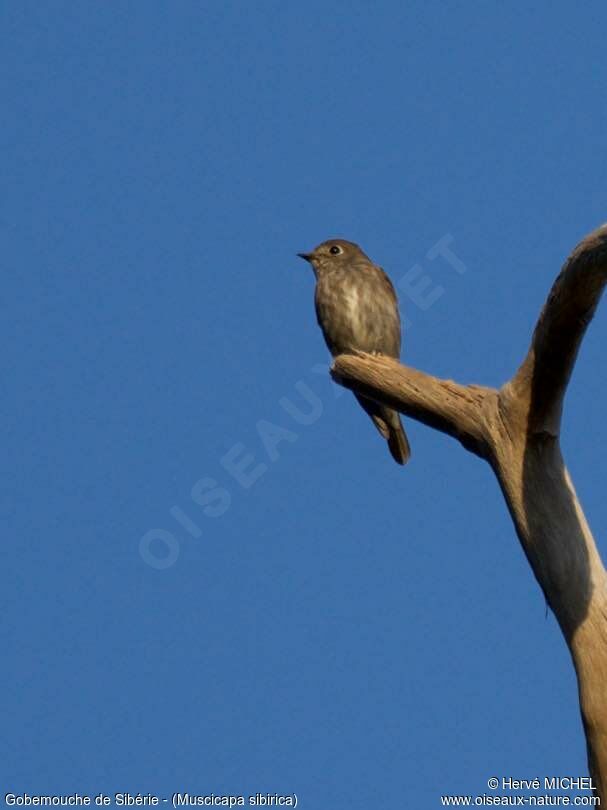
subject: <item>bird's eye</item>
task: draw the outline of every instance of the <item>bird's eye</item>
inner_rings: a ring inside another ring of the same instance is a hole
[[[342,253],[343,252],[341,247],[337,245],[333,245],[330,249],[329,252],[334,255],[337,255]]]

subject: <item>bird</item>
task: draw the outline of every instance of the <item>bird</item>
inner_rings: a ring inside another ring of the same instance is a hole
[[[310,252],[296,254],[312,266],[316,278],[315,297],[316,316],[326,343],[333,357],[358,351],[375,354],[380,354],[399,359],[401,346],[401,328],[397,296],[393,285],[383,269],[372,262],[356,243],[340,238],[334,238],[323,242]],[[380,434],[386,440],[393,459],[403,466],[410,458],[410,446],[398,412],[363,396],[355,394],[357,400],[371,418]]]

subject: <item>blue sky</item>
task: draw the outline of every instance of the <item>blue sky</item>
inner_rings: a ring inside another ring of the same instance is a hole
[[[500,385],[524,356],[537,314],[565,256],[582,236],[607,218],[605,7],[596,1],[577,13],[565,2],[546,8],[522,3],[159,3],[6,3],[1,11],[4,294],[0,328],[5,349],[2,600],[4,661],[0,697],[6,732],[0,774],[3,790],[17,792],[295,793],[305,808],[436,807],[440,793],[483,794],[489,776],[583,775],[586,765],[574,674],[565,645],[520,550],[491,470],[448,438],[406,420],[414,458],[406,469],[397,467],[353,397],[333,386],[322,367],[329,360],[313,313],[313,274],[294,254],[337,234],[358,241],[398,284],[406,329],[403,357],[413,366],[460,381]],[[566,401],[563,442],[566,459],[600,546],[607,530],[603,487],[606,317],[601,307],[583,347]],[[435,255],[437,243],[448,244],[458,262]],[[411,289],[424,276],[424,295]]]

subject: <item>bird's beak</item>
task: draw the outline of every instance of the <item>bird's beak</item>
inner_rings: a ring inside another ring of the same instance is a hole
[[[298,256],[303,259],[309,262],[311,262],[313,254],[309,253],[297,253]]]

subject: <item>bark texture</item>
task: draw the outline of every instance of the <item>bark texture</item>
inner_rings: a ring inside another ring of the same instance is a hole
[[[586,736],[590,773],[600,799],[607,801],[607,575],[561,454],[559,438],[564,397],[581,341],[597,307],[607,279],[607,224],[587,236],[573,251],[556,280],[539,317],[527,355],[513,378],[499,389],[442,380],[388,358],[366,355],[342,355],[336,358],[332,372],[334,378],[344,386],[456,438],[467,449],[487,461],[495,473],[527,559],[560,626],[572,656],[578,682],[581,713]]]

